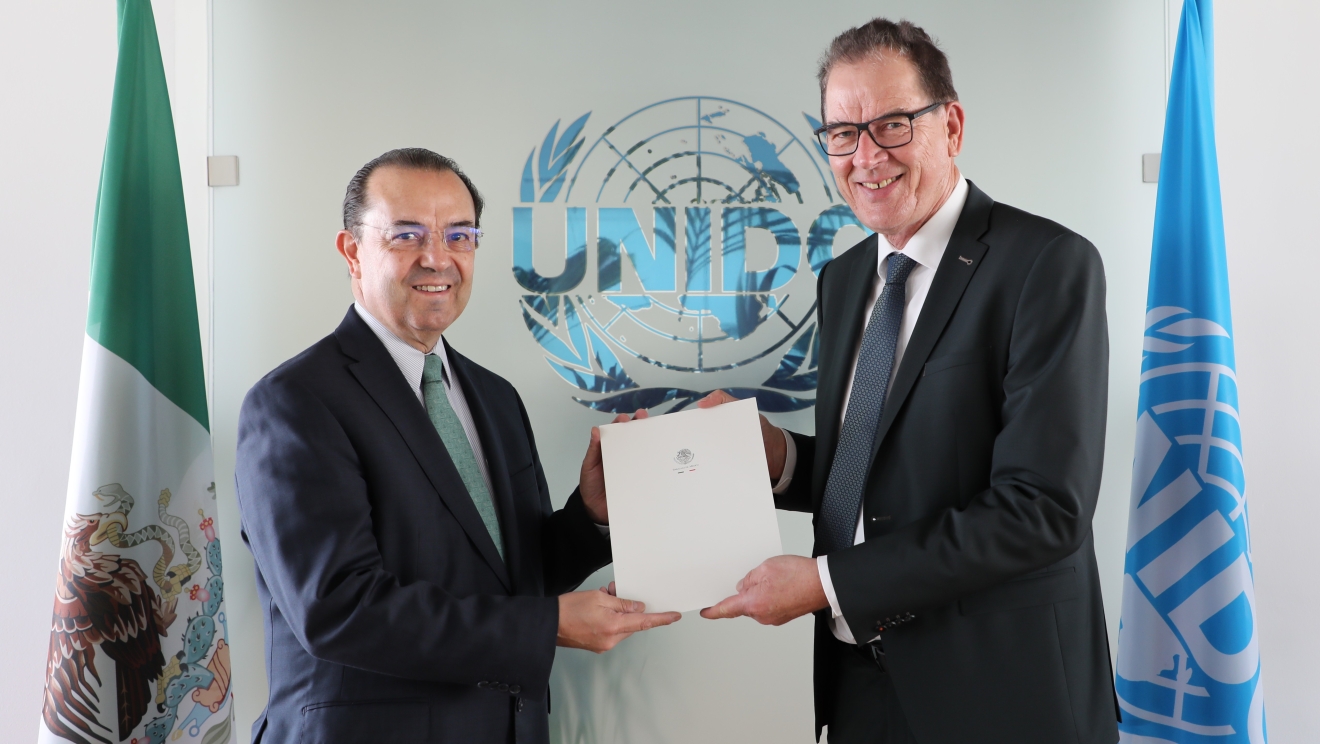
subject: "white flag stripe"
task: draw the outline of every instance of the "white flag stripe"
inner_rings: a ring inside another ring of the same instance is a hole
[[[1201,522],[1167,550],[1140,570],[1137,575],[1152,595],[1157,597],[1180,580],[1193,568],[1212,553],[1234,537],[1234,531],[1217,510],[1205,517]]]
[[[1143,383],[1158,377],[1189,372],[1204,372],[1217,373],[1228,377],[1236,382],[1236,377],[1234,372],[1229,366],[1213,363],[1183,363],[1163,366],[1143,372],[1139,381]]]
[[[76,509],[96,508],[90,497],[97,488],[108,483],[120,483],[128,492],[142,496],[154,496],[159,484],[180,483],[197,458],[203,456],[210,462],[210,435],[197,421],[157,390],[136,368],[85,335],[65,517],[66,522]],[[126,432],[150,432],[151,437],[127,436]],[[206,473],[206,485],[210,484],[211,474]]]
[[[1176,353],[1191,348],[1192,344],[1188,343],[1177,343],[1148,336],[1143,339],[1143,351],[1162,353]]]
[[[1184,471],[1182,475],[1136,509],[1135,514],[1129,519],[1129,528],[1128,549],[1164,522],[1182,508],[1203,489],[1190,471]]]
[[[1158,329],[1158,332],[1187,337],[1194,336],[1218,336],[1229,337],[1228,332],[1220,325],[1210,320],[1199,318],[1192,318],[1179,321]]]
[[[1141,507],[1141,502],[1159,469],[1166,454],[1172,446],[1172,442],[1167,438],[1148,412],[1143,412],[1137,422],[1136,440],[1137,444],[1133,465],[1133,479],[1130,498],[1130,513],[1135,515]],[[1153,528],[1144,524],[1138,525],[1134,519],[1130,519],[1127,546],[1129,550],[1140,537]],[[1143,530],[1140,536],[1134,534],[1137,529]]]
[[[1221,401],[1193,400],[1184,400],[1153,406],[1152,411],[1157,414],[1163,414],[1175,410],[1212,408],[1217,412],[1226,414],[1239,421],[1238,411],[1232,406]]]
[[[1241,462],[1242,454],[1234,443],[1214,436],[1194,435],[1183,435],[1176,437],[1177,444],[1194,444],[1204,447],[1203,459],[1208,457],[1209,448],[1215,447],[1226,450]]]

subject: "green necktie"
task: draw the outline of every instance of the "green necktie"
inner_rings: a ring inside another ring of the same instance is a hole
[[[432,353],[425,356],[422,387],[425,404],[430,419],[440,436],[502,559],[504,555],[501,530],[496,510],[478,465],[470,442],[449,401],[444,380],[445,372],[441,359]]]

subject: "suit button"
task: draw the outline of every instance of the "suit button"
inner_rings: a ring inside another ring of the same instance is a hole
[[[515,684],[516,685],[510,685],[508,690],[511,694],[518,695],[521,691],[520,686]]]
[[[505,692],[509,691],[509,685],[502,683],[498,685],[498,689],[503,692]]]
[[[516,713],[520,713],[523,712],[525,701],[519,697],[516,704]]]
[[[477,683],[477,687],[481,689],[485,689],[489,687],[489,682],[485,681],[481,681]]]

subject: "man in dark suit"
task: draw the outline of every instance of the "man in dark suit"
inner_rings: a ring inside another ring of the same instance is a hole
[[[824,126],[818,131],[840,190],[862,223],[877,232],[827,265],[819,277],[819,377],[815,437],[785,433],[761,419],[778,508],[813,513],[817,558],[782,556],[766,561],[737,585],[738,594],[702,612],[709,618],[748,616],[776,625],[817,612],[815,667],[817,732],[828,725],[830,744],[917,742],[923,744],[1115,742],[1117,714],[1091,524],[1100,484],[1105,428],[1108,355],[1103,267],[1093,245],[1060,225],[995,202],[961,175],[954,161],[962,146],[964,119],[946,59],[924,31],[910,24],[878,19],[836,37],[820,69]],[[716,392],[701,405],[718,405],[730,397]]]
[[[348,265],[355,302],[335,332],[265,376],[247,395],[240,417],[236,473],[243,537],[254,555],[265,624],[269,700],[253,731],[253,742],[317,744],[376,742],[547,743],[548,681],[556,644],[603,652],[633,632],[676,621],[678,613],[644,614],[640,605],[602,591],[568,592],[611,559],[598,434],[593,431],[577,489],[562,510],[553,511],[525,409],[511,384],[456,352],[440,336],[462,313],[471,292],[482,202],[475,188],[451,160],[417,148],[391,151],[364,166],[349,184],[337,246]]]

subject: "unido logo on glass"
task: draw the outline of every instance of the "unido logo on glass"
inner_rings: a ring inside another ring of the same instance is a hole
[[[520,184],[520,205],[513,208],[513,274],[524,292],[519,301],[524,320],[552,371],[573,388],[574,401],[603,412],[629,412],[673,402],[668,411],[684,408],[715,388],[731,389],[739,397],[756,397],[762,411],[794,411],[814,406],[817,370],[816,277],[832,256],[836,236],[844,249],[866,234],[837,191],[825,157],[810,132],[819,123],[807,114],[797,132],[755,108],[726,99],[695,96],[666,100],[642,108],[603,128],[592,127],[588,112],[564,127],[557,121],[528,156]]]

